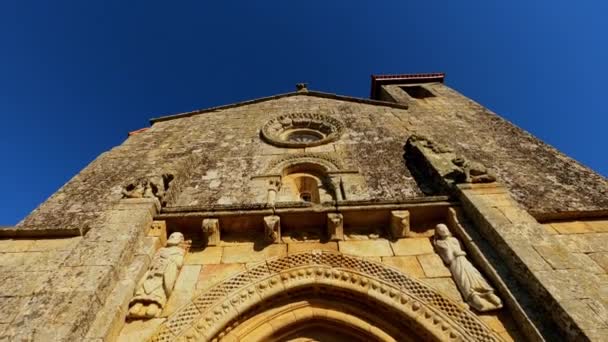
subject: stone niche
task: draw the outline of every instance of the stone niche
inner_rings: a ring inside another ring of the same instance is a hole
[[[277,202],[296,202],[300,201],[306,203],[312,203],[319,204],[323,202],[332,202],[336,197],[336,191],[340,191],[339,184],[333,184],[331,180],[323,169],[314,164],[309,164],[303,163],[290,166],[283,170],[281,189],[278,193]]]
[[[364,198],[366,193],[366,184],[362,175],[357,171],[345,167],[339,158],[330,153],[295,153],[281,156],[269,161],[265,170],[260,174],[252,177],[250,185],[257,203],[265,203],[269,206],[304,205],[304,206],[324,204],[331,204],[337,201],[352,200],[358,200]]]

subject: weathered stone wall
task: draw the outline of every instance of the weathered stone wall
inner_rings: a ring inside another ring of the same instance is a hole
[[[240,106],[232,106],[156,123],[149,129],[126,140],[123,144],[100,156],[18,225],[26,229],[69,229],[82,232],[95,226],[95,219],[114,201],[120,198],[122,186],[139,177],[170,172],[186,175],[176,179],[172,186],[182,188],[169,199],[169,206],[250,205],[260,201],[250,177],[260,174],[271,161],[281,155],[302,152],[332,152],[350,168],[361,171],[365,185],[352,199],[396,200],[420,196],[422,193],[403,164],[402,147],[410,133],[424,135],[490,167],[509,188],[516,199],[537,217],[564,212],[608,210],[608,181],[604,178],[446,86],[437,83],[426,86],[438,96],[421,100],[410,99],[398,86],[386,86],[382,91],[386,98],[409,104],[408,109],[302,94],[273,98]],[[268,119],[287,112],[311,112],[328,114],[344,122],[346,130],[342,138],[331,144],[303,149],[287,149],[275,147],[262,141],[259,130]]]
[[[608,180],[524,131],[450,88],[440,83],[432,83],[425,86],[437,96],[418,100],[411,98],[396,85],[383,86],[384,99],[397,101],[408,104],[408,110],[394,112],[404,123],[406,129],[429,138],[434,142],[446,145],[468,158],[482,163],[496,173],[500,182],[506,184],[514,198],[536,217],[545,217],[565,212],[604,211],[608,210]]]
[[[324,153],[338,160],[350,173],[344,177],[347,200],[382,201],[401,201],[426,195],[403,162],[403,145],[411,134],[421,134],[491,168],[508,190],[494,193],[476,189],[461,189],[461,199],[468,214],[485,239],[489,241],[524,284],[529,283],[536,296],[547,300],[555,322],[576,325],[565,327],[571,338],[586,337],[601,339],[608,328],[606,314],[606,230],[605,221],[547,223],[544,228],[533,218],[554,217],[561,212],[598,213],[608,210],[608,181],[442,84],[426,85],[438,96],[416,101],[395,86],[389,86],[381,91],[383,98],[398,101],[401,105],[384,104],[311,93],[281,96],[155,122],[151,128],[130,137],[121,145],[100,156],[19,224],[18,228],[31,234],[81,235],[85,237],[48,240],[49,250],[38,250],[42,242],[31,240],[0,240],[2,274],[0,334],[11,338],[64,339],[101,338],[118,332],[109,325],[125,316],[126,301],[156,245],[149,247],[147,253],[138,250],[157,210],[153,199],[121,200],[123,187],[142,178],[167,174],[175,176],[165,197],[167,209],[200,208],[238,208],[267,207],[259,182],[251,177],[263,175],[280,158],[300,153]],[[260,250],[251,242],[222,245],[192,252],[187,259],[164,317],[185,303],[194,293],[255,262],[311,248],[326,248],[379,261],[419,278],[459,301],[454,285],[440,260],[429,248],[428,236],[390,242],[384,238],[362,241],[272,244]],[[333,117],[345,123],[341,139],[318,147],[288,149],[272,146],[260,139],[260,129],[269,119],[288,112],[315,112]],[[495,331],[508,339],[515,330],[502,326],[509,318],[484,318]],[[594,311],[593,321],[588,317],[587,310]],[[576,274],[576,284],[572,283],[571,274]]]
[[[347,169],[359,170],[365,181],[349,199],[397,200],[423,196],[403,162],[402,153],[403,142],[408,133],[396,112],[406,115],[405,109],[302,95],[291,96],[155,123],[150,129],[129,138],[123,144],[100,156],[19,224],[25,229],[46,229],[50,228],[87,230],[96,226],[96,219],[112,203],[121,198],[122,187],[140,177],[170,173],[177,174],[171,185],[182,190],[169,200],[168,207],[178,206],[251,205],[259,203],[251,177],[262,174],[271,162],[282,155],[301,152],[313,152],[330,153],[342,161]],[[331,144],[302,149],[288,149],[272,146],[260,139],[260,129],[270,118],[289,112],[308,112],[321,113],[335,117],[345,123],[345,132],[339,140]]]
[[[519,280],[535,298],[536,303],[541,303],[541,308],[551,315],[561,334],[569,340],[588,340],[599,341],[607,338],[608,306],[605,300],[608,292],[608,284],[602,258],[607,236],[603,233],[608,227],[605,220],[599,220],[584,222],[564,222],[541,225],[515,202],[505,189],[500,187],[462,186],[460,191],[465,211],[471,218],[481,234],[502,258],[504,265],[510,268]]]
[[[114,303],[117,296],[109,297],[120,279],[136,283],[149,262],[149,250],[153,252],[157,246],[143,237],[149,228],[157,207],[153,199],[127,199],[113,205],[99,218],[99,226],[82,237],[54,239],[0,239],[1,278],[0,287],[0,340],[13,341],[83,341],[107,301]],[[117,305],[105,317],[108,324],[124,309]],[[132,291],[126,290],[128,296],[132,295]],[[105,329],[100,336],[107,336]]]

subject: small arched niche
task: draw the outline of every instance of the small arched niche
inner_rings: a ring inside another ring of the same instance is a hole
[[[335,196],[335,192],[325,169],[322,165],[311,163],[298,163],[300,164],[290,165],[284,168],[282,174],[282,190],[279,200],[284,201],[298,201],[318,204],[320,203],[334,200]]]

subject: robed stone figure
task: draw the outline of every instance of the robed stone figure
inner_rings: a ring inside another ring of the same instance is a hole
[[[458,239],[452,236],[448,228],[445,224],[438,224],[435,229],[434,244],[436,251],[450,270],[453,278],[464,299],[470,306],[479,311],[487,311],[502,308],[502,303],[499,297],[495,295],[493,289],[479,272],[467,259]]]
[[[181,246],[184,241],[184,237],[182,233],[176,232],[170,235],[167,241],[166,246],[158,250],[154,256],[150,267],[139,284],[133,297],[130,302],[129,318],[151,318],[156,317],[160,314],[168,299],[172,291],[183,263],[185,254],[185,249]]]

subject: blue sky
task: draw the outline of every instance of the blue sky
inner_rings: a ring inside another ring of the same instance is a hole
[[[129,131],[147,126],[149,118],[294,90],[294,83],[306,81],[311,89],[361,97],[369,96],[369,74],[446,71],[446,83],[602,174],[608,175],[606,128],[608,123],[605,81],[608,77],[608,1],[402,1],[173,1],[18,1],[0,2],[0,134],[1,175],[3,194],[0,198],[0,225],[14,225],[102,152],[122,143]]]

